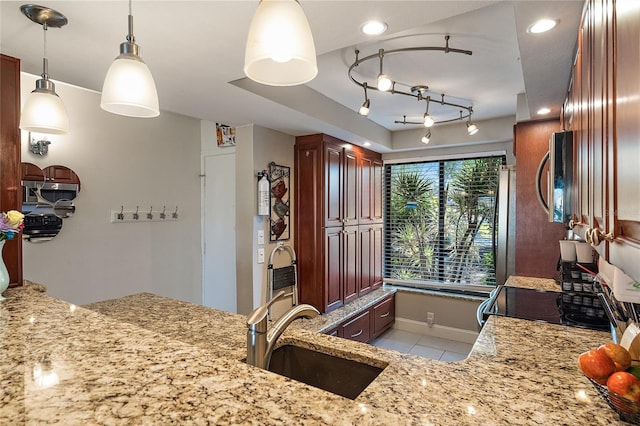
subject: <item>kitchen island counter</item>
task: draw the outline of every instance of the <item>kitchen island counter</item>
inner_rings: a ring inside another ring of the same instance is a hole
[[[149,294],[140,294],[87,306],[103,314],[24,289],[10,289],[0,307],[2,405],[0,424],[42,424],[60,422],[67,424],[386,424],[474,425],[553,424],[622,424],[576,367],[577,354],[607,341],[609,334],[508,318],[490,317],[467,360],[449,363],[407,355],[317,333],[314,320],[299,320],[282,335],[280,344],[290,343],[382,366],[388,367],[353,401],[305,385],[244,364],[246,338],[245,317]]]

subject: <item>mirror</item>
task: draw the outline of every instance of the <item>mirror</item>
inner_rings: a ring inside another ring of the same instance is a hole
[[[57,165],[49,166],[43,169],[32,163],[22,163],[22,178],[23,198],[22,211],[25,216],[25,226],[22,233],[23,239],[32,242],[41,242],[50,240],[58,234],[62,227],[62,219],[69,218],[75,214],[75,206],[72,201],[80,193],[80,180],[76,173],[68,167]]]
[[[68,218],[73,216],[75,212],[75,207],[70,200],[61,199],[61,200],[56,201],[53,207],[54,214],[58,217],[63,219]]]

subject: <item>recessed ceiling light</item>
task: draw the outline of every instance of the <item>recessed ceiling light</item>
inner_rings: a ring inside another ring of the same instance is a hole
[[[364,34],[369,35],[379,35],[385,32],[388,27],[386,23],[379,21],[369,21],[362,25],[361,30]]]
[[[363,146],[367,147],[371,146],[371,143],[369,142],[365,142],[364,141]]]
[[[541,19],[533,24],[528,28],[528,32],[536,34],[546,32],[552,29],[557,25],[558,21],[550,19]]]
[[[545,107],[541,108],[537,111],[538,116],[539,115],[545,115],[550,113],[552,111],[549,108]]]

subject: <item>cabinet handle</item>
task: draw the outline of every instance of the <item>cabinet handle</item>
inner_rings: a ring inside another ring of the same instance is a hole
[[[353,338],[360,336],[363,332],[363,329],[360,329],[359,332],[356,333],[351,335],[350,337]]]
[[[591,244],[595,246],[597,246],[604,240],[605,240],[612,243],[615,238],[613,232],[606,233],[606,234],[601,231],[601,230],[597,228],[592,228],[590,234]]]
[[[390,312],[388,312],[379,316],[381,317],[379,318],[385,318],[389,316],[390,314]]]

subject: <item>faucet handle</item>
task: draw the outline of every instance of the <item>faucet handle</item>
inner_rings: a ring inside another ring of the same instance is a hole
[[[279,300],[284,299],[286,295],[285,291],[281,290],[269,301],[255,309],[249,316],[247,320],[247,327],[251,330],[258,332],[263,332],[263,333],[267,331],[267,325],[266,320],[268,312],[269,307]]]

